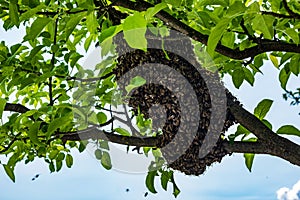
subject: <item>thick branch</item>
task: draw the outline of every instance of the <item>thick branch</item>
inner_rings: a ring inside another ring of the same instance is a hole
[[[246,58],[253,57],[262,53],[272,51],[282,51],[289,52],[300,53],[300,47],[295,44],[286,43],[282,41],[277,41],[262,39],[258,45],[251,47],[241,51],[238,49],[232,49],[222,45],[218,44],[215,50],[221,54],[229,57],[235,59],[241,60]],[[154,15],[166,23],[166,25],[190,37],[195,40],[207,45],[208,36],[201,33],[197,31],[189,26],[178,20],[166,12],[165,11],[161,11]],[[132,2],[128,0],[116,0],[114,5],[119,6],[138,11],[143,11],[154,6],[149,3],[144,1]]]
[[[20,104],[16,104],[6,103],[4,110],[5,111],[10,111],[20,113],[24,113],[30,110],[31,109],[29,109],[26,107]]]
[[[256,117],[241,106],[233,102],[229,102],[229,109],[237,121],[258,137],[258,142],[235,142],[232,144],[225,141],[223,143],[227,152],[244,153],[269,154],[286,160],[293,164],[300,166],[300,146],[283,137],[279,136],[271,130]],[[153,137],[144,137],[146,138],[118,135],[113,133],[109,133],[99,129],[99,127],[104,126],[111,122],[110,120],[105,124],[101,125],[98,127],[93,127],[80,131],[72,132],[56,133],[63,141],[71,140],[69,141],[76,141],[92,139],[100,139],[109,141],[114,143],[133,146],[146,147],[161,147],[161,136]],[[29,111],[29,109],[20,104],[13,104],[7,103],[5,107],[5,111],[12,111],[22,113]]]
[[[279,157],[290,162],[291,163],[300,166],[300,157],[299,153],[295,152],[291,153],[293,154],[288,153],[284,150],[280,149],[275,149],[279,147],[273,147],[275,146],[270,147],[267,143],[261,142],[244,142],[236,141],[232,143],[228,142],[229,141],[224,141],[223,144],[225,148],[228,152],[235,153],[246,153],[263,154],[267,154]],[[290,141],[282,137],[283,141],[282,142],[286,144],[284,145],[289,145]]]
[[[234,116],[236,120],[255,135],[258,137],[258,141],[262,143],[265,147],[265,151],[261,153],[263,153],[277,156],[289,161],[293,164],[300,165],[300,146],[285,138],[278,135],[268,128],[262,121],[239,105],[231,102],[229,104],[229,108],[231,112]]]

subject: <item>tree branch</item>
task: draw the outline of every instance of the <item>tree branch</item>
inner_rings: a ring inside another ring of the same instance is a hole
[[[286,10],[289,14],[291,16],[292,16],[297,19],[300,19],[300,15],[299,14],[294,12],[295,11],[292,11],[288,5],[287,0],[283,0],[282,3],[283,1],[283,5]]]
[[[225,139],[222,143],[225,149],[230,153],[244,153],[267,154],[276,156],[288,161],[293,164],[300,166],[300,155],[299,146],[293,143],[287,139],[278,136],[279,138],[276,144],[272,144],[265,142],[244,142],[236,141],[231,143],[226,140]],[[65,133],[59,133],[63,136],[60,138],[64,141],[76,141],[92,139],[96,140],[99,139],[119,144],[126,145],[144,147],[156,147],[161,148],[161,142],[162,136],[150,137],[140,138],[142,137],[128,136],[124,136],[106,132],[98,129],[96,127],[92,127],[85,130],[75,132]],[[299,147],[293,150],[294,146],[298,146]],[[291,149],[288,145],[292,145]]]
[[[294,16],[286,15],[278,13],[271,12],[267,11],[262,11],[260,12],[264,15],[269,15],[280,18],[291,19],[295,19],[295,17]]]
[[[49,77],[49,93],[50,103],[48,103],[52,106],[54,105],[53,94],[52,95],[53,90],[52,85],[52,77],[53,76]],[[58,25],[58,18],[56,18],[55,23],[54,32],[53,41],[53,45],[56,45],[57,41]],[[52,52],[52,56],[51,60],[52,70],[55,66],[55,52]]]
[[[229,102],[229,108],[231,112],[237,121],[247,129],[251,132],[258,137],[258,141],[264,144],[264,151],[260,152],[263,153],[277,156],[289,161],[293,164],[300,166],[300,146],[285,138],[278,135],[271,130],[260,120],[255,116],[246,110],[241,106],[233,102]]]
[[[24,113],[30,110],[31,109],[29,109],[26,107],[20,104],[16,104],[6,103],[4,110],[5,111],[10,111],[20,113]]]
[[[241,51],[242,50],[236,49],[232,49],[222,45],[218,44],[215,51],[230,58],[240,60],[251,57],[255,57],[255,56],[265,52],[274,51],[280,51],[289,52],[300,53],[300,46],[294,44],[288,43],[281,41],[275,41],[266,39],[262,39],[259,45],[254,46]],[[178,20],[166,12],[165,11],[161,11],[154,15],[166,23],[166,25],[188,36],[197,41],[207,45],[208,36],[201,33],[197,31],[189,26]],[[139,11],[143,11],[154,6],[147,2],[141,0],[137,2],[133,2],[128,0],[117,0],[114,2],[114,6],[119,6],[133,10]]]

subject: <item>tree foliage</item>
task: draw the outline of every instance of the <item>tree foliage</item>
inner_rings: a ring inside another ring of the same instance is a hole
[[[242,84],[254,85],[256,74],[261,73],[260,69],[269,59],[279,71],[278,77],[286,99],[293,98],[292,104],[299,104],[299,91],[289,91],[287,84],[291,76],[298,76],[300,72],[299,60],[300,56],[299,37],[300,3],[295,0],[263,0],[259,1],[243,0],[165,0],[161,1],[149,0],[117,0],[113,1],[99,0],[69,0],[61,1],[47,0],[43,1],[33,0],[0,0],[0,17],[3,22],[3,29],[7,31],[14,28],[24,28],[26,32],[21,43],[9,46],[2,40],[0,44],[0,115],[2,119],[0,133],[0,154],[8,156],[8,162],[0,162],[9,177],[15,182],[14,168],[18,162],[30,163],[37,157],[42,158],[48,163],[50,172],[60,171],[64,164],[70,168],[74,164],[70,149],[75,148],[81,152],[85,150],[88,138],[96,145],[95,158],[99,160],[105,169],[112,169],[108,141],[144,149],[145,154],[152,152],[155,157],[156,168],[149,167],[146,184],[150,192],[155,193],[154,178],[160,176],[162,188],[166,190],[168,182],[173,183],[173,193],[176,197],[180,191],[175,183],[172,169],[161,164],[162,157],[158,150],[160,134],[151,132],[152,122],[140,113],[136,115],[137,133],[129,129],[112,126],[114,119],[109,114],[111,106],[119,105],[124,99],[118,98],[117,85],[113,71],[117,64],[117,57],[113,45],[113,37],[123,31],[124,37],[130,47],[147,51],[146,29],[151,28],[163,36],[168,34],[168,30],[172,29],[187,35],[195,41],[194,50],[198,56],[202,52],[198,50],[204,48],[212,59],[202,66],[207,69],[217,69],[221,77],[229,73],[235,87],[239,89]],[[291,125],[285,125],[275,131],[265,117],[272,105],[272,100],[264,99],[257,106],[253,112],[246,111],[241,105],[229,103],[229,110],[239,124],[236,132],[223,139],[223,144],[228,152],[244,153],[245,163],[250,172],[255,153],[275,155],[300,166],[300,146],[281,136],[283,134],[300,136],[300,130]],[[96,65],[95,71],[83,68],[78,62],[84,57],[77,49],[82,47],[87,51],[94,48],[95,43],[100,44],[102,62]],[[143,77],[135,77],[126,88],[127,93],[145,84]]]

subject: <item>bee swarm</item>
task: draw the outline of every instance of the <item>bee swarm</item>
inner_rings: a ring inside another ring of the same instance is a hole
[[[139,74],[140,76],[161,77],[165,80],[157,80],[157,83],[148,83],[132,91],[130,95],[129,105],[133,110],[136,114],[139,107],[145,118],[150,118],[149,111],[154,105],[160,105],[164,108],[159,110],[151,117],[155,128],[158,122],[161,121],[161,116],[165,116],[166,119],[162,129],[163,136],[159,146],[165,159],[168,163],[169,167],[182,172],[188,175],[200,175],[207,169],[205,168],[215,162],[221,162],[222,158],[229,153],[224,148],[222,144],[222,135],[230,126],[234,124],[235,120],[227,109],[225,123],[221,124],[222,130],[213,149],[204,157],[200,159],[199,154],[199,150],[207,133],[209,126],[214,127],[219,124],[210,124],[211,112],[211,100],[209,91],[205,81],[201,75],[206,72],[209,76],[211,72],[204,70],[200,72],[194,67],[196,62],[191,41],[185,38],[183,40],[180,34],[171,32],[170,37],[164,37],[164,49],[172,49],[172,52],[161,49],[161,40],[154,38],[151,33],[147,33],[148,44],[151,43],[152,47],[145,52],[141,50],[132,50],[123,39],[118,38],[113,41],[117,44],[116,49],[119,54],[117,66],[114,70],[117,81],[129,71],[140,66],[150,67],[153,64],[157,63],[177,71],[187,80],[192,87],[194,92],[196,93],[198,105],[196,106],[188,102],[184,102],[189,106],[188,116],[183,119],[182,114],[185,111],[179,101],[181,95],[181,91],[187,90],[187,84],[178,79],[174,80],[175,78],[172,73],[164,74],[160,71],[151,70],[146,74]],[[200,121],[196,124],[189,123],[197,113],[200,114]],[[223,99],[225,106],[228,98],[234,101],[238,101],[226,90],[227,99]],[[172,82],[172,88],[175,88],[175,92],[162,84],[164,82]],[[169,145],[175,137],[177,144],[173,145]],[[185,131],[177,134],[180,128]],[[186,54],[185,58],[178,55]],[[123,84],[128,85],[130,80],[125,80],[129,82]],[[196,132],[193,136],[192,132]],[[138,76],[138,69],[136,72]]]

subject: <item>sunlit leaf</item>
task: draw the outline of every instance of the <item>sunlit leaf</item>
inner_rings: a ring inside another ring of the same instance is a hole
[[[279,67],[279,65],[277,57],[276,57],[271,54],[269,55],[271,62],[272,60],[273,65],[277,68]]]
[[[292,135],[299,136],[300,138],[300,130],[295,127],[292,125],[285,125],[281,127],[276,131],[279,134]]]
[[[266,115],[270,109],[273,103],[273,100],[267,99],[265,99],[260,102],[259,103],[254,110],[254,115],[260,119],[263,119]]]
[[[24,38],[25,42],[27,40],[32,40],[36,39],[36,37],[40,34],[47,24],[51,22],[52,20],[51,18],[43,17],[38,17],[32,24],[30,28],[29,32]]]
[[[15,182],[14,168],[8,165],[3,165],[4,168],[6,173],[13,182]]]
[[[254,158],[255,154],[249,153],[244,153],[245,163],[246,166],[251,173]]]
[[[6,102],[6,99],[0,98],[0,119],[2,119],[3,112],[5,108],[7,100]]]
[[[19,26],[19,17],[18,4],[17,6],[18,1],[16,0],[11,0],[9,3],[9,14],[11,22],[14,25]]]
[[[140,76],[137,76],[135,77],[130,80],[130,84],[127,86],[125,88],[128,94],[129,93],[133,90],[133,89],[141,86],[145,84],[146,82],[146,80]]]
[[[124,37],[129,46],[133,48],[139,49],[146,50],[147,46],[147,41],[145,37],[146,29],[147,22],[142,13],[137,12],[133,14],[135,15],[129,16],[124,20],[123,26],[124,36]]]
[[[40,11],[46,7],[45,4],[41,3],[41,4],[34,8],[30,9],[29,9],[20,16],[20,22],[27,20],[28,20],[33,17],[36,13]]]
[[[228,17],[224,17],[224,18],[220,20],[217,24],[212,30],[210,35],[209,36],[207,44],[207,52],[212,56],[215,49],[222,36],[231,20],[232,19]]]
[[[258,31],[261,32],[266,39],[272,39],[274,35],[273,26],[274,17],[269,15],[256,15],[256,16],[253,20],[253,29]]]
[[[164,2],[171,5],[175,7],[179,7],[181,4],[182,0],[164,0]]]
[[[69,116],[67,116],[65,117],[57,118],[50,122],[47,133],[48,137],[49,136],[53,133],[58,129],[60,128],[61,129],[71,122],[71,120]]]
[[[38,137],[38,135],[41,123],[43,122],[39,121],[37,122],[36,122],[29,127],[28,135],[31,141],[35,144],[41,146],[45,146],[45,144],[40,141]]]
[[[116,128],[113,130],[117,132],[118,133],[119,133],[124,136],[131,136],[130,131],[129,133],[126,129],[120,128]]]
[[[168,6],[164,3],[159,3],[158,5],[157,3],[154,7],[148,8],[145,14],[145,18],[148,20],[156,14],[163,9],[167,7]]]
[[[65,34],[65,39],[68,40],[70,35],[71,35],[74,30],[79,23],[82,18],[83,18],[85,13],[77,13],[79,14],[75,14],[71,16],[66,25]]]

